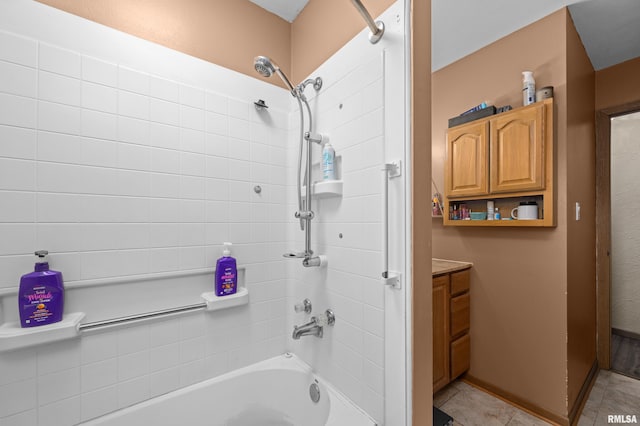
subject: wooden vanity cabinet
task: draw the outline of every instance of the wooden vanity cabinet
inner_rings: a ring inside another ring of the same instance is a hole
[[[470,269],[434,276],[433,279],[433,392],[437,391],[455,379],[470,368],[470,338],[469,334],[470,326]]]

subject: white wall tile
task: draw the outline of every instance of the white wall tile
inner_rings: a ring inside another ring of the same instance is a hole
[[[38,404],[44,405],[78,395],[80,392],[80,367],[70,369],[48,374],[38,376],[37,381],[37,392]]]
[[[180,128],[173,126],[165,125],[157,123],[149,123],[149,144],[154,147],[172,149],[180,149]]]
[[[2,140],[2,144],[0,144],[0,157],[18,158],[25,159],[35,159],[36,145],[36,134],[35,130],[9,126],[4,126],[0,125],[0,140]]]
[[[151,175],[151,190],[150,194],[152,197],[171,198],[178,198],[180,194],[180,176],[175,174],[153,173]]]
[[[35,222],[36,202],[35,193],[21,192],[14,192],[0,191],[0,223],[9,222]]]
[[[151,157],[151,163],[152,171],[164,173],[180,174],[180,158],[175,151],[164,149],[152,148]]]
[[[228,111],[228,99],[221,95],[215,93],[207,92],[205,96],[205,109],[208,111],[215,112],[223,115],[227,115]]]
[[[118,110],[119,114],[134,118],[149,120],[149,97],[135,93],[122,90],[118,90]]]
[[[149,122],[128,117],[118,116],[118,139],[123,142],[142,145],[151,145],[150,126]]]
[[[117,358],[112,358],[107,360],[89,364],[86,364],[81,367],[81,390],[83,393],[99,389],[116,383],[118,376],[118,362]]]
[[[0,76],[3,76],[0,80],[0,92],[21,96],[35,98],[37,95],[37,74],[35,69],[8,62],[0,61]]]
[[[115,332],[107,332],[109,333],[94,334],[83,336],[81,340],[81,361],[83,365],[93,363],[115,357],[118,352],[118,334]]]
[[[150,397],[149,377],[145,375],[134,379],[118,383],[117,388],[118,404],[118,408],[124,408],[145,400]]]
[[[36,379],[31,379],[0,386],[0,417],[4,417],[37,407],[37,400],[34,396],[34,390],[37,389]]]
[[[82,90],[82,99],[81,106],[84,108],[100,111],[113,114],[117,114],[118,98],[118,93],[115,88],[90,82],[82,82],[81,92]]]
[[[149,147],[134,144],[124,143],[120,143],[117,147],[117,167],[127,169],[141,171],[149,171],[151,167],[151,148]]]
[[[207,112],[205,115],[205,126],[206,132],[211,133],[227,136],[229,133],[229,120],[228,116],[219,113],[211,112]]]
[[[243,120],[249,120],[249,103],[247,102],[234,99],[229,99],[228,104],[228,115],[235,118]]]
[[[37,417],[39,424],[43,424],[55,426],[65,426],[77,424],[80,422],[81,414],[81,398],[78,396],[58,401],[38,408],[38,415]]]
[[[81,82],[79,79],[67,77],[62,75],[43,71],[38,72],[38,91],[39,99],[46,101],[60,103],[73,106],[81,106]]]
[[[48,102],[38,101],[38,125],[39,129],[47,131],[77,135],[81,135],[81,109],[77,107]]]
[[[73,368],[80,366],[80,342],[74,340],[53,343],[43,346],[37,347],[37,369],[38,375],[43,375]]]
[[[119,330],[117,333],[116,338],[117,345],[113,344],[113,348],[117,348],[117,352],[120,356],[134,353],[146,350],[149,348],[149,325],[139,325]]]
[[[85,165],[107,167],[117,167],[117,155],[118,143],[106,140],[94,139],[93,137],[101,137],[99,134],[104,132],[104,139],[110,139],[115,136],[115,120],[111,123],[99,123],[104,119],[100,115],[107,117],[115,117],[110,115],[92,111],[83,110],[83,127],[88,120],[89,126],[94,127],[90,132],[86,130],[82,133],[93,133],[92,137],[88,137],[81,140],[81,163]],[[106,137],[110,132],[114,132],[110,137]],[[97,128],[105,126],[104,130]],[[108,129],[109,126],[113,126],[113,129]],[[93,118],[88,119],[89,115]],[[95,122],[95,128],[92,123]]]
[[[197,108],[204,109],[205,105],[205,92],[202,90],[195,87],[184,85],[180,85],[180,102],[182,105],[186,105]]]
[[[0,240],[0,255],[15,255],[31,253],[35,250],[32,248],[36,246],[36,229],[34,224],[0,223],[0,233],[3,237]]]
[[[149,94],[153,97],[176,103],[180,101],[180,91],[178,83],[162,78],[152,75],[149,82],[150,86]]]
[[[81,78],[81,57],[78,53],[43,43],[40,43],[39,48],[39,59],[38,64],[40,69],[75,78]]]
[[[27,128],[35,128],[36,120],[36,107],[37,103],[35,99],[12,95],[8,94],[0,93],[0,125],[4,125],[17,126]]]
[[[203,109],[195,108],[184,105],[180,105],[180,125],[183,127],[201,131],[205,131],[205,114]]]
[[[25,38],[18,35],[0,31],[0,59],[11,62],[31,67],[36,67],[38,58],[38,46],[36,41],[31,39]]]
[[[81,399],[81,419],[84,421],[100,416],[117,409],[118,407],[118,403],[117,386],[110,386],[96,391],[82,394]]]
[[[149,95],[149,75],[145,73],[124,67],[120,66],[118,69],[118,88],[144,95]]]
[[[203,154],[205,151],[205,136],[204,132],[196,130],[183,128],[180,132],[180,146],[181,150],[191,152],[199,153]]]
[[[150,250],[151,262],[150,266],[151,270],[155,272],[174,271],[178,270],[179,266],[178,256],[180,251],[176,248],[163,248],[161,249],[156,249]],[[155,239],[152,238],[151,246],[155,246]]]
[[[95,58],[86,56],[82,56],[81,60],[82,72],[82,78],[83,80],[108,86],[112,88],[116,88],[118,84],[118,68],[115,64]]]
[[[156,122],[167,125],[178,126],[180,125],[180,105],[176,103],[153,98],[150,98],[150,120]]]
[[[250,139],[249,128],[249,123],[247,120],[243,120],[231,117],[229,119],[229,136],[233,138],[240,139],[247,141]]]
[[[164,394],[174,390],[180,387],[180,366],[152,373],[149,377],[150,393],[152,397]]]
[[[20,381],[24,381],[35,377],[37,372],[36,355],[33,351],[25,350],[17,350],[15,351],[4,352],[0,360],[0,386]]]

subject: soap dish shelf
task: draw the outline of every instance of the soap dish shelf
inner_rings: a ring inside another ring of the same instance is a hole
[[[52,342],[74,338],[80,335],[79,325],[86,315],[82,312],[77,312],[64,315],[61,321],[51,324],[27,328],[22,328],[19,322],[9,322],[5,323],[0,326],[0,352],[8,351],[33,346],[46,344]]]
[[[328,180],[326,181],[317,181],[312,184],[311,192],[312,196],[315,196],[319,198],[338,197],[342,196],[343,190],[343,180]],[[306,186],[302,186],[302,195],[304,199],[306,196]]]
[[[244,305],[249,303],[249,291],[244,287],[238,287],[237,292],[234,294],[223,296],[218,296],[213,292],[206,292],[201,294],[201,296],[205,301],[207,311],[212,311],[224,309],[232,307]]]

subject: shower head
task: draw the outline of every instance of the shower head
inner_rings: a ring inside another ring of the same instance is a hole
[[[254,66],[256,71],[264,77],[271,77],[277,66],[268,58],[264,56],[257,56],[254,60]]]
[[[278,75],[287,86],[293,95],[296,96],[296,90],[286,76],[281,70],[279,66],[269,58],[265,56],[258,56],[254,58],[254,67],[257,72],[264,77],[271,77],[274,72]]]

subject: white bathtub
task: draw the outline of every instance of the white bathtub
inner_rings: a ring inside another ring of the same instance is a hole
[[[286,354],[239,369],[231,372],[155,398],[83,423],[86,426],[128,426],[147,425],[162,426],[191,425],[226,426],[376,426],[375,422],[357,407],[313,374],[310,367],[294,355]],[[311,399],[309,389],[314,382],[320,388],[320,400],[315,404]]]

